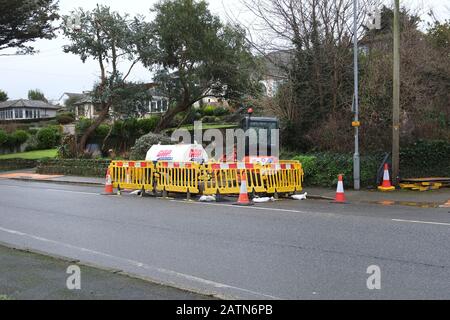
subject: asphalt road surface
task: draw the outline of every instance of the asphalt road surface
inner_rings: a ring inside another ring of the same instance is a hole
[[[209,204],[152,198],[101,196],[99,188],[55,185],[2,180],[0,184],[0,242],[71,258],[91,264],[119,270],[161,283],[222,298],[267,299],[450,299],[450,209],[429,209],[395,206],[389,207],[366,204],[338,205],[316,200],[300,201],[288,200],[248,207],[235,207],[229,203]],[[366,272],[371,265],[380,270],[380,289],[369,290],[367,284],[378,283]]]

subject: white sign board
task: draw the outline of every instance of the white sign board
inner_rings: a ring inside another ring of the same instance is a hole
[[[187,144],[181,144],[179,145],[156,145],[152,146],[148,152],[145,160],[154,162],[156,161],[179,162],[195,162],[199,163],[208,162],[209,160],[207,153],[201,145]]]

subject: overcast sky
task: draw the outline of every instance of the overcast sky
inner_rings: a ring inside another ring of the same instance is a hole
[[[98,66],[91,60],[83,64],[78,56],[62,53],[62,47],[66,41],[61,37],[56,39],[36,41],[34,45],[41,53],[31,56],[24,56],[0,57],[0,89],[6,91],[10,99],[26,98],[28,90],[36,88],[42,90],[48,99],[58,99],[65,92],[80,92],[84,90],[90,90],[98,77]],[[129,15],[142,14],[147,15],[151,6],[159,0],[61,0],[60,1],[61,14],[68,14],[73,8],[80,7],[91,10],[97,3],[109,5],[114,10],[131,14]],[[247,24],[252,20],[240,0],[210,0],[210,10],[226,21],[230,13]],[[450,15],[448,1],[438,0],[401,0],[401,5],[405,4],[409,7],[430,9],[434,9],[439,19],[449,19]],[[151,82],[151,74],[141,66],[134,69],[130,80]]]

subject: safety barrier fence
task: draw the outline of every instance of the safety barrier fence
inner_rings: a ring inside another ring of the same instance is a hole
[[[240,182],[244,174],[247,181],[247,189],[248,193],[261,194],[295,193],[302,190],[303,172],[301,164],[296,161],[284,161],[274,164],[228,163],[209,163],[201,165],[197,163],[165,162],[157,162],[113,161],[110,165],[109,169],[114,188],[125,189],[155,191],[166,193],[170,192],[177,193],[197,194],[214,195],[218,194],[225,195],[237,195],[240,191]]]

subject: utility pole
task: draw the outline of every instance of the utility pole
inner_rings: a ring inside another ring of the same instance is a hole
[[[400,120],[399,122],[400,114],[400,35],[399,12],[399,0],[394,0],[394,19],[393,34],[394,42],[393,46],[394,50],[393,55],[393,124],[392,153],[392,175],[394,185],[398,185],[399,181],[399,142]]]
[[[353,159],[353,165],[354,187],[355,190],[360,190],[360,165],[359,142],[359,96],[358,87],[359,83],[358,78],[358,37],[357,33],[358,29],[358,5],[357,0],[353,0],[354,18],[354,82],[354,113],[355,115],[353,124],[352,124],[355,129],[355,151]]]

